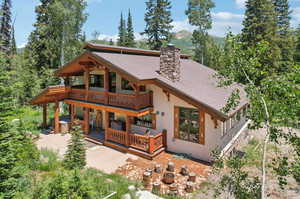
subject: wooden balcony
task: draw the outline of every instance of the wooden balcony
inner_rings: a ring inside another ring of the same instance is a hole
[[[152,136],[140,135],[135,133],[117,130],[111,128],[107,128],[105,133],[106,139],[107,141],[112,142],[118,144],[132,152],[134,152],[139,155],[143,154],[145,158],[147,158],[151,159],[160,152],[164,150],[166,146],[166,133],[165,131],[157,133],[156,135]]]
[[[110,92],[100,91],[88,90],[76,88],[71,88],[69,94],[69,98],[71,99],[84,101],[89,102],[102,104],[131,109],[138,110],[149,107],[152,107],[152,92],[142,93],[137,95],[131,94],[112,93]]]

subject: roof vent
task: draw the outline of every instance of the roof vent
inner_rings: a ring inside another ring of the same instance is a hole
[[[159,74],[172,81],[175,82],[180,80],[181,65],[180,60],[180,49],[175,47],[176,46],[172,44],[168,44],[167,47],[165,47],[161,48],[160,61],[160,69],[158,72]]]

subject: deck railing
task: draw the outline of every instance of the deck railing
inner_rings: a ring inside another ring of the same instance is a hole
[[[136,134],[128,133],[127,132],[108,128],[106,134],[106,138],[108,141],[112,141],[130,147],[152,154],[163,147],[166,147],[166,133],[165,131],[161,132],[154,136],[148,136]]]
[[[113,129],[109,128],[106,128],[107,132],[105,136],[107,136],[107,140],[115,142],[120,144],[127,145],[127,133],[123,131]]]
[[[121,107],[125,108],[129,108],[137,110],[148,107],[152,107],[152,93],[150,92],[139,94],[138,95],[130,94],[115,93],[100,91],[88,90],[87,92],[85,89],[71,88],[69,94],[69,98],[73,99],[78,100],[96,103],[104,104]]]

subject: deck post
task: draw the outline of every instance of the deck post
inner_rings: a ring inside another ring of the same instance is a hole
[[[109,97],[108,99],[109,95],[108,95],[109,93],[109,88],[110,90],[109,86],[110,88],[109,83],[109,72],[108,68],[105,68],[104,78],[104,82],[105,96],[105,104],[108,104],[109,102]]]
[[[108,136],[109,122],[109,112],[108,111],[104,111],[104,115],[105,125],[105,141],[107,141]]]
[[[154,141],[155,141],[153,136],[149,136],[149,147],[148,152],[151,154],[153,154],[154,150],[155,145],[154,147]]]
[[[88,134],[90,129],[89,126],[89,115],[90,109],[88,108],[84,108],[84,133],[87,135]]]
[[[45,128],[47,127],[47,104],[43,104],[43,126],[42,124],[43,128]]]
[[[129,146],[130,145],[129,140],[129,134],[131,130],[131,120],[130,116],[126,115],[126,146]]]
[[[164,146],[166,151],[167,149],[167,131],[165,128],[162,132],[163,136],[163,148]]]
[[[54,133],[59,133],[60,129],[59,131],[59,113],[60,111],[59,106],[59,102],[57,101],[55,102],[54,111]]]

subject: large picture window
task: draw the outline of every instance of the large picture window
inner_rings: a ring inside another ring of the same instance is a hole
[[[103,75],[94,74],[90,75],[90,85],[91,87],[104,88],[104,75]]]
[[[179,107],[179,139],[180,139],[192,142],[199,143],[199,132],[200,128],[199,123],[199,113],[197,109],[195,109]]]

